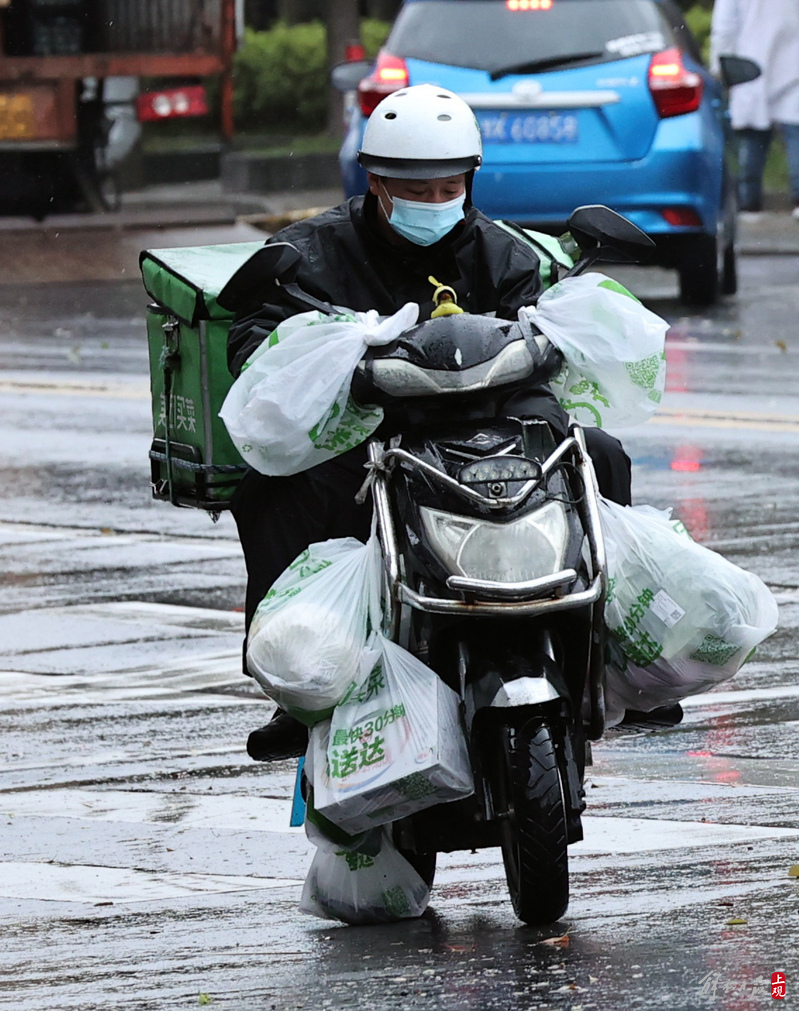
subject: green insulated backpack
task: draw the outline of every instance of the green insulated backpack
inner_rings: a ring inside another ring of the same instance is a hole
[[[261,240],[231,244],[147,250],[139,256],[144,286],[152,301],[148,306],[147,321],[153,424],[153,438],[150,453],[152,491],[154,498],[217,513],[226,508],[246,467],[218,414],[233,380],[227,365],[227,336],[233,314],[218,305],[217,296],[236,271],[264,244]],[[573,262],[558,238],[521,228],[508,221],[496,221],[501,228],[527,242],[540,257],[542,281],[547,288],[557,279],[559,267],[570,268]]]

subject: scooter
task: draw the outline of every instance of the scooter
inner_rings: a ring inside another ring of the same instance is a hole
[[[363,497],[371,491],[384,564],[384,633],[426,663],[459,695],[463,728],[474,772],[475,792],[469,798],[433,807],[394,823],[395,844],[429,886],[433,884],[437,853],[500,846],[515,914],[527,924],[548,924],[562,917],[569,902],[568,845],[582,839],[583,777],[590,744],[603,736],[605,558],[598,510],[596,478],[580,425],[571,425],[564,439],[535,411],[507,410],[512,398],[546,384],[563,366],[560,354],[529,320],[509,321],[461,312],[422,322],[385,347],[371,349],[357,367],[350,389],[359,404],[380,404],[396,437],[369,443],[369,470]],[[583,255],[564,276],[577,275],[598,262],[641,262],[653,244],[643,232],[612,210],[598,205],[576,209],[568,227]],[[302,291],[295,282],[299,253],[287,243],[264,246],[229,287],[228,299],[243,297],[266,272],[302,310],[336,311]]]
[[[560,354],[531,323],[457,313],[423,322],[386,347],[372,349],[358,365],[351,390],[358,402],[381,405],[401,436],[369,443],[370,486],[385,566],[385,633],[428,664],[460,697],[462,720],[474,773],[475,793],[469,798],[428,809],[394,824],[395,843],[427,883],[433,885],[437,853],[500,846],[515,914],[527,924],[548,924],[563,916],[569,901],[568,845],[582,839],[581,816],[585,808],[584,769],[591,742],[603,736],[605,558],[598,511],[596,479],[581,427],[573,423],[562,439],[543,418],[506,416],[501,407],[511,393],[546,383],[562,366]],[[596,262],[629,262],[641,259],[652,242],[625,218],[599,206],[577,209],[568,225],[583,254],[568,274],[574,276]]]

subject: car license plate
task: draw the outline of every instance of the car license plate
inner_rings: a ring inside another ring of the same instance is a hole
[[[545,143],[550,144],[573,143],[579,139],[579,127],[577,114],[571,113],[559,113],[525,114],[499,112],[477,114],[484,142],[491,143]]]
[[[32,138],[35,134],[34,108],[32,95],[22,93],[7,93],[0,93],[0,140],[16,140]]]

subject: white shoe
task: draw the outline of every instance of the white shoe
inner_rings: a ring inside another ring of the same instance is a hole
[[[747,223],[756,223],[761,221],[763,216],[762,212],[758,211],[741,211],[738,216],[740,221]]]
[[[799,220],[799,204],[793,208],[792,212],[792,216],[795,220]]]

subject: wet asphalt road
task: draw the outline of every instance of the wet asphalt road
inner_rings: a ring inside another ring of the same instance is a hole
[[[430,910],[420,921],[381,928],[350,928],[305,917],[296,908],[311,850],[301,831],[287,828],[294,763],[265,768],[248,762],[242,741],[270,710],[238,672],[244,570],[231,521],[151,502],[148,484],[149,409],[142,291],[129,274],[136,247],[253,238],[241,227],[95,239],[96,269],[87,246],[54,254],[59,280],[37,283],[51,253],[21,240],[14,283],[0,283],[0,581],[0,723],[4,766],[0,779],[0,1006],[18,1011],[188,1008],[207,1005],[245,1011],[304,1009],[617,1009],[631,1007],[744,1011],[769,1006],[771,972],[787,974],[787,1007],[799,1000],[799,879],[788,872],[799,863],[799,751],[797,450],[799,446],[799,256],[744,258],[741,295],[702,315],[687,315],[676,301],[673,276],[652,270],[615,272],[669,322],[669,390],[662,410],[648,425],[620,433],[634,462],[635,501],[673,507],[695,537],[760,575],[778,596],[781,625],[731,684],[689,701],[682,726],[659,736],[609,737],[594,750],[585,841],[572,848],[572,901],[566,918],[546,930],[523,929],[513,917],[496,851],[443,856]]]

